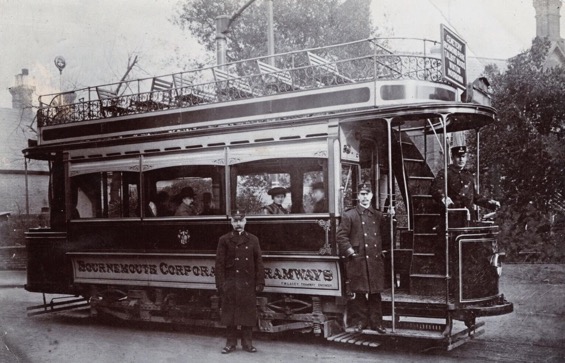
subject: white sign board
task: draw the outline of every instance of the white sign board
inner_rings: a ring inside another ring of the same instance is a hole
[[[123,253],[71,252],[71,257],[75,283],[125,285],[186,288],[191,289],[216,289],[214,272],[215,266],[215,256],[211,255],[185,254],[164,254],[160,253],[138,254]],[[341,296],[341,277],[337,258],[324,258],[320,257],[302,258],[297,258],[274,256],[264,256],[265,274],[265,292],[276,292],[292,294],[311,294],[331,296]]]

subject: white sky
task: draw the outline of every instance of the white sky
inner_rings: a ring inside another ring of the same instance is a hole
[[[135,74],[140,77],[170,73],[179,70],[177,64],[171,61],[177,50],[184,58],[200,52],[196,43],[168,20],[174,15],[178,0],[0,0],[0,107],[11,107],[11,97],[7,89],[14,84],[14,76],[20,73],[22,68],[27,68],[39,94],[57,91],[59,84],[59,73],[52,60],[59,54],[66,59],[67,64],[62,77],[63,89],[82,87],[118,81],[125,71],[129,54],[139,54],[139,66],[143,69]],[[444,23],[457,32],[467,43],[469,56],[500,59],[506,59],[528,48],[535,34],[535,13],[532,0],[373,0],[374,23],[381,28],[383,35],[439,39],[440,24]],[[563,16],[560,27],[565,28]]]

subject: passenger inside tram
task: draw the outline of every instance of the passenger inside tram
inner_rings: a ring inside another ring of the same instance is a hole
[[[267,192],[271,197],[274,202],[268,205],[263,208],[263,214],[268,214],[272,215],[277,214],[289,214],[289,211],[285,208],[284,208],[282,204],[284,201],[288,192],[287,188],[280,187],[276,187],[271,189]]]

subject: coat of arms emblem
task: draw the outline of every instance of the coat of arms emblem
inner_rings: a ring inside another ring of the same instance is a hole
[[[190,238],[190,234],[188,229],[179,229],[178,235],[177,235],[179,243],[183,246],[187,246]]]

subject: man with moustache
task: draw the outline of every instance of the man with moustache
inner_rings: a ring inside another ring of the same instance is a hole
[[[232,231],[220,237],[217,249],[215,268],[215,277],[216,285],[222,301],[221,320],[223,325],[227,326],[227,339],[226,346],[222,349],[222,354],[228,354],[236,350],[238,335],[237,326],[241,326],[241,342],[243,350],[252,353],[258,352],[252,344],[252,328],[257,324],[256,307],[256,293],[262,292],[265,284],[264,267],[258,238],[244,230],[246,223],[245,214],[240,211],[233,211],[231,217]]]

